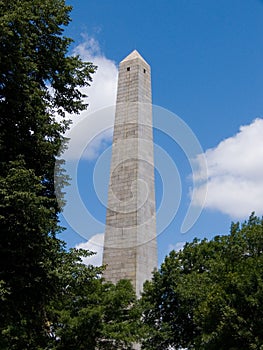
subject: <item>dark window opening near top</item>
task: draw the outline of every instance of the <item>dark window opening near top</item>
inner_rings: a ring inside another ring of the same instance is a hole
[[[127,71],[130,71],[130,67],[127,67]]]
[[[146,69],[143,69],[143,72],[146,73]]]

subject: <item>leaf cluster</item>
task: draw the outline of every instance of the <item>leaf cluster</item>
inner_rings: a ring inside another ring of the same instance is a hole
[[[143,349],[168,349],[172,347],[176,349],[186,348],[191,349],[261,349],[263,342],[262,324],[263,318],[262,306],[263,288],[263,220],[252,214],[248,221],[242,224],[233,224],[229,235],[216,237],[211,241],[195,239],[192,243],[187,243],[181,251],[177,252],[173,251],[166,258],[159,271],[154,274],[153,280],[145,285],[142,301],[144,311],[143,323],[148,326],[148,335],[145,339]]]
[[[61,209],[57,200],[54,187],[54,170],[57,154],[64,141],[63,134],[69,124],[63,116],[67,113],[77,113],[85,108],[84,97],[79,88],[90,84],[92,75],[96,68],[92,63],[82,61],[76,56],[68,56],[68,49],[72,39],[63,36],[64,27],[69,24],[71,7],[66,5],[64,0],[0,0],[0,218],[0,251],[1,255],[0,282],[0,315],[0,349],[31,349],[44,348],[46,341],[45,323],[47,307],[56,293],[59,285],[59,278],[54,272],[59,266],[64,249],[63,244],[56,236],[62,231],[58,221],[58,214]],[[60,179],[61,188],[66,181],[61,164],[57,171],[57,175]],[[57,114],[63,117],[59,120]]]
[[[88,254],[87,251],[73,249],[62,256],[60,267],[55,273],[59,276],[60,286],[57,296],[52,301],[47,312],[50,339],[49,343],[50,349],[127,349],[131,349],[132,342],[137,339],[136,334],[139,315],[131,306],[134,304],[136,299],[134,290],[130,282],[126,280],[121,280],[115,285],[104,282],[101,276],[103,269],[102,267],[87,266],[82,263],[80,259]]]

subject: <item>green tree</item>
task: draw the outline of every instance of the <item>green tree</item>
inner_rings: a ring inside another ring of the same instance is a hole
[[[61,255],[61,262],[56,272],[60,286],[60,291],[52,301],[49,306],[47,315],[50,338],[49,349],[66,349],[70,350],[81,349],[87,349],[91,350],[100,349],[131,349],[131,345],[137,338],[137,329],[140,315],[137,309],[132,307],[136,300],[135,292],[130,282],[126,280],[121,280],[115,285],[109,283],[105,283],[100,276],[104,268],[84,265],[81,261],[81,257],[89,255],[88,251],[71,249],[72,250]]]
[[[54,189],[54,169],[56,157],[64,139],[63,134],[69,124],[65,118],[65,113],[77,113],[87,107],[84,101],[85,96],[80,92],[79,87],[88,86],[96,67],[91,63],[82,62],[79,57],[68,56],[67,52],[72,40],[63,36],[63,28],[69,24],[71,7],[65,5],[64,0],[0,0],[0,217],[1,290],[0,309],[0,326],[1,332],[0,345],[1,349],[38,349],[44,346],[46,339],[45,323],[47,318],[46,307],[58,291],[58,277],[53,272],[58,268],[64,249],[63,244],[55,237],[61,230],[58,223],[59,208]],[[61,121],[56,118],[59,113]],[[62,174],[62,169],[57,170]]]
[[[263,220],[253,215],[242,226],[238,223],[232,225],[230,235],[226,236],[218,236],[210,241],[204,240],[200,242],[196,239],[191,243],[186,244],[183,250],[178,252],[173,251],[166,258],[159,271],[155,273],[152,281],[146,284],[141,302],[143,309],[143,322],[148,328],[143,347],[145,349],[169,349],[169,346],[174,348],[231,350],[263,349],[263,335],[262,331],[263,313]]]

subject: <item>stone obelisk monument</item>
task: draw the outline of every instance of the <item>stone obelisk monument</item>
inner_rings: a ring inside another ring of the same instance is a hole
[[[135,50],[120,63],[119,70],[118,86],[112,152],[111,169],[108,196],[108,203],[103,258],[103,264],[107,265],[103,278],[114,283],[122,279],[127,279],[131,280],[138,296],[142,290],[143,284],[147,279],[151,279],[152,272],[157,265],[156,221],[155,200],[152,122],[151,73],[149,64],[141,57],[139,53]]]

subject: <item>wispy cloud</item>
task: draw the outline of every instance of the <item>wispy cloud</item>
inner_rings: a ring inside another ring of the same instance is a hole
[[[92,265],[97,266],[101,266],[102,264],[103,247],[104,241],[104,234],[100,233],[102,234],[97,234],[93,236],[86,242],[81,243],[76,246],[75,248],[88,250],[93,252],[97,254],[95,254],[90,256],[83,259],[83,262],[87,265],[91,264]]]
[[[90,142],[85,150],[82,155],[82,158],[89,160],[93,160],[97,159],[100,154],[101,151],[108,146],[108,144],[112,142],[113,129],[111,128],[106,130],[102,133],[98,135]]]
[[[73,49],[73,55],[79,55],[83,61],[90,62],[99,67],[93,76],[93,80],[91,86],[79,89],[88,96],[87,101],[89,105],[87,110],[82,112],[76,116],[70,116],[73,122],[70,129],[65,136],[75,140],[69,143],[67,153],[67,159],[76,159],[81,152],[81,157],[90,160],[96,159],[104,143],[112,140],[112,129],[107,129],[110,119],[112,126],[114,122],[114,107],[116,100],[118,69],[114,61],[107,58],[101,51],[99,43],[93,38],[85,34],[82,35],[83,41]],[[107,123],[105,123],[104,113],[107,113]],[[87,147],[86,150],[79,148],[84,146]],[[106,112],[105,111],[106,107],[111,107]],[[84,141],[92,140],[92,142],[86,142]],[[89,137],[86,136],[88,132]]]
[[[93,38],[86,34],[82,34],[83,41],[79,45],[74,48],[73,53],[79,55],[83,61],[91,62],[99,67],[96,72],[93,76],[93,81],[90,87],[86,87],[83,91],[88,95],[88,104],[89,102],[88,112],[91,113],[105,107],[109,106],[114,105],[116,101],[117,83],[118,70],[117,66],[115,62],[105,57],[105,56],[101,51],[99,43]]]
[[[169,252],[173,250],[178,251],[182,250],[184,246],[186,243],[187,242],[178,242],[174,244],[169,244],[168,248]]]
[[[212,209],[218,210],[235,218],[246,218],[253,210],[259,215],[263,215],[263,119],[257,118],[250,125],[241,126],[239,132],[232,137],[226,139],[220,143],[213,149],[208,149],[205,153],[208,169],[207,195],[206,200],[205,207]],[[200,183],[195,200],[195,204],[198,205],[198,199],[204,189],[204,184],[201,183],[203,170],[200,162],[199,170],[194,174],[195,178],[200,181]]]

